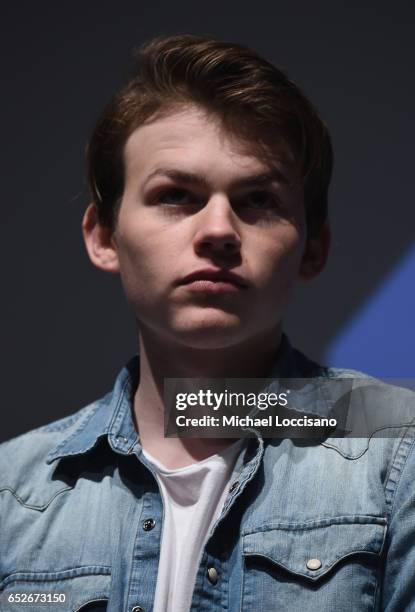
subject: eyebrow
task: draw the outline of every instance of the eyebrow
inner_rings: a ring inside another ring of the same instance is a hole
[[[159,167],[152,171],[145,180],[143,187],[155,176],[163,176],[182,183],[192,184],[207,188],[209,187],[209,183],[205,176],[197,173],[190,172],[168,167]],[[259,186],[264,186],[273,182],[277,182],[290,186],[290,182],[283,172],[273,167],[271,170],[251,175],[233,182],[232,188],[239,188]]]

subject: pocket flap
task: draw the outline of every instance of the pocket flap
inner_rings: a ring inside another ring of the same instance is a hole
[[[341,517],[337,519],[327,519],[305,523],[274,523],[255,531],[243,533],[242,538],[243,553],[244,557],[255,556],[265,558],[291,572],[312,580],[316,580],[327,573],[341,560],[350,555],[363,554],[381,555],[386,532],[386,519],[379,517]]]

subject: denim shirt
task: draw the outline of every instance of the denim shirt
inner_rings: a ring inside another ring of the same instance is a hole
[[[353,612],[374,610],[401,611],[415,610],[415,427],[402,426],[397,436],[386,438],[327,438],[322,441],[256,437],[247,440],[237,462],[223,509],[211,531],[198,568],[193,594],[191,612],[299,610]],[[132,399],[137,383],[139,364],[137,356],[120,372],[112,392],[74,414],[0,445],[0,609],[40,611],[150,612],[153,608],[163,521],[163,505],[156,479],[144,456],[132,417]],[[285,338],[273,375],[311,377],[355,377],[356,372],[321,368],[290,347]],[[414,393],[379,383],[376,401],[381,409],[406,411],[413,417]],[[24,593],[65,594],[65,603],[14,604],[9,596]],[[312,398],[321,414],[328,411],[328,401],[321,397]]]

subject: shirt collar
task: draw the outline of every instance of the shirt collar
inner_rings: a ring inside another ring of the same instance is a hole
[[[81,411],[81,415],[67,431],[65,435],[47,456],[47,464],[61,458],[82,454],[91,450],[98,442],[100,438],[107,437],[110,447],[116,452],[123,454],[128,454],[138,441],[138,435],[134,424],[132,406],[134,393],[138,385],[139,373],[139,356],[135,355],[119,373],[112,391],[101,399]],[[318,367],[292,348],[288,339],[283,333],[276,361],[270,373],[270,377],[275,381],[270,384],[278,384],[279,378],[286,378],[310,376],[313,367]],[[318,413],[326,414],[330,403],[323,395],[319,394]],[[305,360],[308,366],[308,373],[305,366],[300,360]],[[306,411],[299,404],[296,409]]]
[[[139,356],[135,355],[119,373],[112,391],[101,399],[86,408],[65,436],[52,451],[48,454],[47,463],[51,463],[55,460],[64,457],[86,453],[94,447],[100,438],[107,437],[109,444],[114,451],[124,454],[128,454],[139,439],[134,424],[132,414],[132,398],[138,383],[139,365]]]
[[[272,369],[269,377],[270,381],[265,390],[269,393],[281,391],[281,386],[290,389],[290,406],[294,411],[311,414],[321,417],[327,417],[334,404],[334,398],[331,397],[329,385],[327,383],[328,378],[327,369],[315,363],[293,347],[285,334],[283,334],[277,359]]]

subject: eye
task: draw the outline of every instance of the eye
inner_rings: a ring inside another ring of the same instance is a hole
[[[197,204],[199,200],[193,196],[187,191],[183,189],[177,188],[170,188],[161,192],[156,198],[156,202],[159,203],[169,205],[182,205]]]
[[[260,190],[249,193],[239,200],[245,206],[259,210],[266,209],[278,209],[280,205],[279,200],[276,195],[271,192],[264,190]]]

